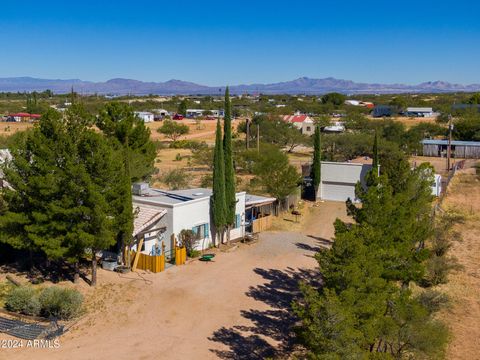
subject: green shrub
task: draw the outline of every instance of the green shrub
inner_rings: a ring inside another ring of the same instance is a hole
[[[24,286],[14,288],[7,296],[5,303],[5,307],[7,310],[28,315],[37,315],[40,313],[41,307],[38,297],[34,289],[30,287]]]
[[[169,147],[171,148],[178,149],[183,149],[198,150],[203,149],[208,147],[208,145],[203,141],[201,142],[193,140],[177,140],[177,141],[170,143]]]
[[[52,286],[44,289],[41,293],[39,298],[41,306],[41,311],[44,316],[53,316],[60,319],[70,319],[78,315],[80,311],[83,300],[83,296],[76,290]]]

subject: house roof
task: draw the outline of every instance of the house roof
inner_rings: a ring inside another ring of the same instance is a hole
[[[133,236],[135,236],[141,232],[148,229],[152,226],[167,213],[167,209],[162,209],[150,207],[143,205],[135,205],[135,203],[133,207],[136,214],[134,221],[134,225]]]
[[[201,188],[180,190],[165,190],[150,188],[148,188],[143,195],[133,195],[133,202],[146,202],[151,203],[157,205],[173,205],[204,198],[208,198],[212,195],[212,190],[208,189]]]
[[[10,114],[9,116],[14,117],[25,117],[38,118],[42,116],[40,114],[36,114],[24,113],[21,112],[19,113]]]
[[[448,145],[448,140],[427,139],[421,141],[422,144],[427,145]],[[450,145],[469,146],[473,146],[480,147],[480,142],[468,141],[462,141],[452,140]]]
[[[433,112],[433,108],[429,107],[408,107],[407,110],[407,112]]]
[[[262,205],[272,203],[276,201],[276,198],[260,196],[258,195],[246,194],[245,203],[245,207],[250,207],[256,205]]]
[[[292,123],[302,123],[306,121],[313,122],[309,116],[307,115],[287,115],[283,117],[283,120]]]

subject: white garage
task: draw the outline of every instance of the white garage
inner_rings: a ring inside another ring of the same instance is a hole
[[[322,200],[339,201],[345,202],[349,198],[353,201],[358,201],[355,196],[355,189],[356,183],[360,181],[365,186],[365,176],[371,169],[373,165],[367,164],[341,162],[321,162],[321,177],[322,179],[319,193],[316,196]]]

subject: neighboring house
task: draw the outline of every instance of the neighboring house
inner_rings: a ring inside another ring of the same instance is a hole
[[[146,183],[134,184],[133,191],[133,206],[137,217],[135,227],[137,233],[142,229],[145,240],[141,252],[152,255],[164,246],[167,253],[173,248],[171,239],[173,234],[177,239],[182,230],[192,230],[199,238],[197,250],[206,249],[212,245],[215,234],[215,229],[211,222],[210,205],[210,198],[213,190],[203,188],[169,191],[151,188]],[[230,234],[231,240],[242,238],[245,234],[245,192],[238,192],[236,196],[236,216],[235,225]],[[152,229],[150,233],[145,230]]]
[[[414,117],[433,117],[437,115],[433,110],[433,108],[429,107],[408,107],[405,112],[406,117],[407,116]]]
[[[355,185],[359,182],[365,187],[365,176],[372,168],[371,161],[366,163],[346,162],[333,162],[321,161],[321,182],[316,195],[313,191],[312,179],[309,177],[311,164],[302,166],[302,170],[304,177],[304,195],[307,199],[313,196],[318,200],[339,201],[345,202],[349,198],[356,203],[360,200],[355,197]]]
[[[461,141],[451,140],[451,157],[456,158],[471,158],[480,159],[480,142],[468,141]],[[423,156],[440,157],[446,157],[448,153],[448,140],[425,139],[421,142],[423,146]]]
[[[154,120],[154,114],[150,112],[138,111],[137,111],[133,113],[135,114],[135,115],[146,123],[153,122]]]
[[[366,102],[358,100],[345,100],[345,104],[348,105],[353,106],[357,106],[370,108],[374,108],[374,104],[371,102]]]
[[[285,115],[287,116],[283,116],[283,120],[287,122],[292,123],[296,128],[300,130],[302,134],[307,135],[312,135],[315,131],[315,125],[314,120],[307,115]]]
[[[167,110],[163,109],[155,109],[154,112],[154,121],[160,121],[164,119],[166,117],[170,115],[170,114]]]
[[[12,114],[8,115],[7,120],[8,121],[22,122],[23,121],[31,121],[38,120],[41,116],[40,114],[20,113],[14,113],[16,114]]]
[[[201,109],[187,109],[186,112],[186,117],[189,118],[193,118],[202,117],[203,115],[207,110]],[[224,115],[224,110],[209,110],[212,116],[217,117],[223,117]]]

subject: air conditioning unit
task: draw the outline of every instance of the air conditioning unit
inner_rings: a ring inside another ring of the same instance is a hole
[[[149,188],[149,184],[147,183],[141,182],[143,183],[134,183],[133,186],[132,191],[133,195],[141,196],[147,194]]]

